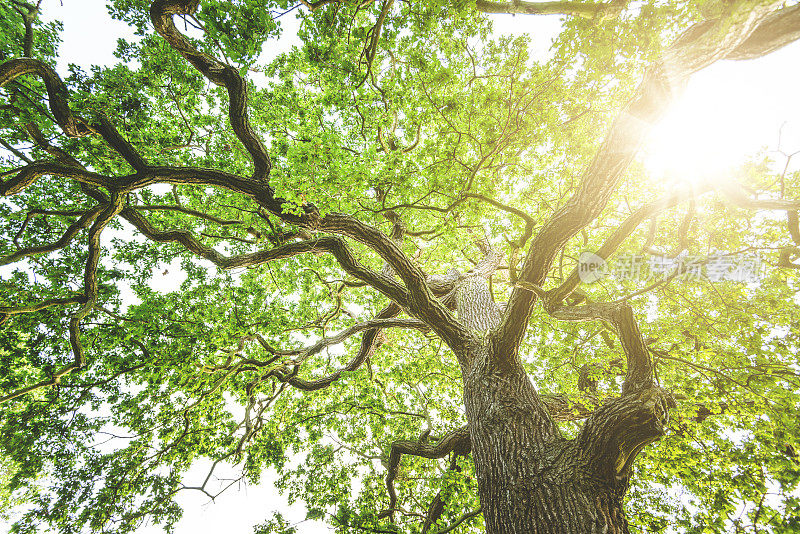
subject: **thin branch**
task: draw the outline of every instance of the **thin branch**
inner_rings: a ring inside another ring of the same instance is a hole
[[[702,184],[697,186],[676,191],[655,201],[646,204],[637,210],[625,220],[603,244],[596,253],[600,258],[605,259],[609,258],[639,226],[643,222],[660,212],[671,208],[683,201],[711,191],[711,184]],[[545,293],[545,306],[556,307],[575,290],[580,283],[579,270],[580,266],[576,266],[564,282],[557,288]]]
[[[424,322],[411,318],[378,318],[365,321],[344,330],[335,336],[324,338],[319,341],[307,349],[303,351],[302,355],[290,364],[299,364],[311,356],[320,352],[325,348],[342,342],[358,332],[369,329],[400,328],[428,331],[429,327]]]
[[[173,211],[182,213],[207,220],[223,226],[242,224],[242,221],[233,219],[224,219],[196,210],[181,206],[169,205],[129,205],[128,208],[141,211]]]
[[[372,356],[379,345],[378,336],[381,330],[378,326],[367,329],[362,338],[360,347],[356,355],[345,367],[330,374],[324,377],[312,380],[305,380],[292,375],[286,378],[286,382],[296,388],[306,391],[312,391],[322,389],[328,386],[339,379],[343,373],[351,372],[359,368],[368,358]],[[376,314],[375,319],[389,319],[395,317],[401,312],[401,308],[395,304],[391,304]]]
[[[435,534],[445,534],[453,531],[466,521],[475,517],[476,517],[482,513],[482,508],[478,508],[461,516],[458,520],[448,527],[442,530],[437,531]]]
[[[535,225],[535,220],[528,214],[516,208],[504,204],[494,199],[475,193],[465,192],[463,196],[480,200],[509,213],[516,215],[525,221],[525,229],[522,235],[515,241],[515,246],[519,248],[523,247],[524,245],[531,236]]]

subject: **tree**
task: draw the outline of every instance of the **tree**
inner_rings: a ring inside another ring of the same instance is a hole
[[[653,181],[634,158],[646,136],[693,73],[719,60],[745,60],[768,54],[800,36],[800,5],[774,1],[674,2],[396,2],[300,1],[298,45],[263,66],[257,60],[293,6],[285,1],[113,0],[109,11],[136,29],[137,39],[119,41],[120,65],[60,77],[53,68],[57,27],[38,21],[38,6],[15,0],[3,9],[0,78],[6,100],[2,107],[3,265],[15,265],[2,282],[2,448],[13,467],[8,488],[25,496],[30,508],[14,528],[130,532],[145,518],[171,526],[180,515],[175,493],[191,489],[215,496],[213,470],[234,463],[249,482],[275,466],[280,487],[339,532],[543,532],[714,531],[795,532],[800,521],[798,445],[797,266],[800,243],[797,176],[761,155],[733,174],[690,187]],[[526,40],[492,36],[486,13],[562,13],[564,26],[547,62],[529,58]],[[652,251],[672,267],[649,281],[613,279],[581,285],[580,252],[593,250],[600,259]],[[736,253],[757,251],[772,266],[759,285],[716,280],[714,268]],[[182,474],[201,458],[212,462],[208,477],[196,484]],[[152,286],[179,270],[184,281],[165,292]],[[278,515],[260,530],[285,533],[293,529]],[[684,253],[706,255],[690,279]],[[678,487],[688,496],[680,506],[669,500]]]

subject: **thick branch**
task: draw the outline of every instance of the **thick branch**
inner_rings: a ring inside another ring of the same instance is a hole
[[[101,115],[98,122],[94,124],[89,124],[83,119],[74,115],[69,107],[69,96],[66,86],[54,70],[48,65],[38,60],[27,58],[20,58],[3,63],[0,67],[0,86],[4,85],[10,81],[25,74],[36,74],[44,80],[48,94],[50,108],[57,122],[63,131],[70,137],[78,137],[95,133],[99,133],[109,145],[115,150],[137,171],[146,168],[146,162],[127,140],[122,136],[105,116]],[[36,141],[47,150],[49,143],[39,143],[39,139],[34,135],[39,129],[34,125],[27,127],[35,137]]]
[[[422,530],[422,534],[426,534],[429,530],[431,526],[439,520],[444,510],[445,499],[442,495],[444,490],[440,490],[434,498],[428,508]],[[449,471],[461,472],[461,468],[458,464],[459,454],[451,454]],[[456,522],[454,526],[458,525],[464,518]],[[462,450],[462,452],[466,455],[468,451]]]
[[[653,371],[648,349],[639,330],[631,307],[626,303],[595,303],[581,306],[564,306],[549,311],[552,316],[560,320],[577,322],[601,320],[610,323],[615,329],[621,341],[627,360],[627,373],[622,388],[622,394],[627,395],[653,387]]]
[[[477,0],[476,7],[479,11],[486,13],[501,14],[557,15],[564,15],[588,18],[618,16],[627,1],[617,1],[593,3],[589,2],[565,1],[534,2],[517,0],[509,2],[498,2],[483,0]]]
[[[69,96],[66,86],[54,70],[43,62],[29,58],[17,58],[0,64],[0,87],[20,76],[31,73],[40,76],[45,83],[48,95],[50,108],[58,124],[69,137],[80,137],[92,133],[92,131],[83,120],[75,117],[69,108],[68,101]]]
[[[19,193],[32,184],[40,177],[50,175],[70,178],[82,183],[109,188],[113,188],[115,184],[114,179],[84,169],[73,165],[65,165],[53,162],[35,162],[21,168],[15,175],[0,184],[0,196],[7,196]]]
[[[198,8],[199,0],[155,0],[150,9],[151,19],[158,33],[179,53],[213,83],[225,87],[228,91],[230,101],[229,116],[234,132],[247,149],[254,163],[254,179],[266,183],[271,166],[267,151],[251,127],[247,115],[247,93],[244,81],[236,69],[200,52],[176,29],[172,17],[177,14],[191,14]],[[423,272],[411,262],[387,236],[351,217],[339,214],[330,214],[321,221],[318,228],[337,233],[341,233],[366,244],[381,255],[397,273],[407,286],[410,298],[408,303],[411,313],[431,326],[453,348],[459,348],[466,333],[449,311],[436,300],[427,286]],[[280,216],[284,215],[281,202],[276,206],[269,190],[269,209]],[[385,2],[384,13],[392,2]],[[306,226],[312,226],[312,221],[304,221]]]
[[[438,531],[434,534],[446,534],[453,531],[466,521],[475,517],[476,517],[482,513],[482,508],[480,507],[476,509],[465,513],[463,515],[447,528]]]
[[[407,285],[408,291],[390,278],[365,268],[353,258],[349,250],[339,238],[327,237],[320,240],[288,244],[266,251],[228,258],[199,242],[186,230],[157,231],[136,209],[126,207],[120,214],[151,239],[162,242],[178,242],[191,251],[225,268],[251,266],[303,252],[318,250],[333,253],[348,273],[371,285],[403,306],[407,306],[412,314],[427,323],[452,347],[459,347],[470,334],[434,295],[427,283],[425,274],[402,251],[390,238],[378,230],[347,215],[334,213],[321,219],[312,213],[299,216],[283,212],[284,200],[274,197],[268,185],[255,180],[211,169],[184,167],[147,167],[139,173],[111,178],[90,172],[77,166],[54,163],[35,163],[23,168],[13,177],[0,185],[0,193],[7,195],[19,192],[34,182],[38,177],[49,174],[70,177],[82,183],[101,186],[111,190],[126,192],[158,183],[216,185],[247,195],[289,223],[345,235],[361,242],[378,252]]]
[[[0,316],[7,315],[11,315],[36,312],[54,305],[62,305],[60,306],[82,303],[86,298],[82,296],[75,296],[73,297],[60,297],[47,299],[32,305],[22,306],[0,306]]]
[[[273,248],[252,253],[228,257],[201,243],[187,230],[177,229],[162,231],[157,230],[142,216],[131,208],[125,208],[120,214],[148,238],[158,242],[176,242],[195,254],[225,269],[250,267],[304,253],[328,252],[332,254],[347,273],[367,283],[399,304],[404,305],[408,302],[408,292],[393,279],[365,267],[357,260],[341,238],[330,236],[284,244]]]
[[[147,163],[141,155],[136,150],[117,130],[105,115],[100,115],[99,124],[94,126],[108,144],[115,150],[137,171],[143,170],[147,167]]]
[[[800,38],[800,4],[781,9],[768,16],[750,35],[744,42],[727,55],[725,59],[736,60],[744,60],[758,58],[775,51],[791,43]]]
[[[403,253],[396,243],[382,232],[347,215],[332,213],[320,221],[320,228],[331,232],[344,234],[363,243],[373,249],[387,262],[408,288],[408,307],[411,314],[428,324],[456,353],[460,353],[466,343],[471,337],[469,330],[456,319],[446,306],[437,299],[427,282],[425,273]]]
[[[701,23],[690,28],[663,54],[662,58],[651,65],[633,97],[616,118],[591,164],[584,173],[578,191],[544,225],[531,244],[520,273],[520,280],[538,286],[542,285],[558,253],[570,238],[591,222],[601,213],[652,126],[665,112],[668,105],[682,89],[691,74],[726,56],[741,45],[753,32],[782,2],[738,2],[730,6],[731,11],[719,20]],[[537,296],[526,289],[514,288],[502,324],[493,337],[496,347],[493,353],[506,358],[519,358],[517,353]]]
[[[737,183],[727,183],[719,189],[727,200],[739,207],[747,209],[780,210],[796,211],[800,209],[800,200],[768,199],[754,199],[747,195],[743,187]]]
[[[319,0],[315,1],[303,0],[299,0],[299,2],[310,10],[313,11],[332,3],[338,3],[342,0]]]
[[[225,87],[229,96],[229,120],[235,134],[249,153],[254,165],[253,178],[266,183],[272,166],[267,150],[249,122],[247,106],[247,85],[236,68],[221,62],[197,50],[177,29],[173,21],[173,15],[189,15],[194,13],[199,5],[199,0],[155,0],[150,7],[151,20],[157,32],[179,53],[214,84]]]
[[[76,311],[70,318],[69,328],[70,334],[70,341],[75,357],[75,369],[83,369],[86,365],[83,346],[80,341],[80,321],[89,314],[95,305],[98,293],[97,268],[101,254],[100,237],[101,233],[107,224],[119,213],[123,205],[123,198],[121,194],[113,193],[109,204],[103,210],[88,232],[88,242],[89,248],[87,260],[84,272],[84,294],[86,299],[81,308]]]
[[[42,388],[58,385],[62,377],[68,374],[85,368],[86,364],[85,352],[80,340],[80,323],[94,308],[98,294],[97,268],[99,261],[101,249],[100,244],[100,234],[105,227],[116,215],[122,209],[123,201],[122,196],[118,194],[113,194],[109,203],[104,206],[88,233],[88,240],[89,250],[84,272],[84,293],[80,300],[83,305],[70,316],[69,325],[69,338],[74,360],[51,375],[49,379],[40,382],[20,389],[0,398],[0,403],[5,402]],[[51,303],[56,304],[52,298]]]
[[[11,0],[16,5],[15,9],[23,19],[25,30],[23,42],[23,56],[28,57],[32,57],[33,53],[33,43],[34,39],[33,24],[35,21],[39,12],[38,7],[19,0]]]
[[[435,297],[427,285],[425,275],[388,236],[348,215],[334,213],[322,218],[310,207],[302,216],[286,212],[285,200],[275,197],[266,180],[271,164],[263,146],[250,127],[246,112],[246,92],[243,80],[235,69],[197,51],[175,28],[171,15],[192,12],[197,8],[198,1],[158,0],[151,5],[151,15],[158,30],[181,54],[213,82],[227,87],[230,97],[230,120],[236,134],[249,150],[255,165],[254,177],[248,178],[210,169],[183,167],[149,167],[126,140],[103,118],[97,128],[109,144],[131,164],[137,173],[112,179],[89,172],[76,166],[51,163],[36,163],[26,166],[14,177],[0,185],[0,194],[13,194],[22,190],[42,175],[53,174],[73,178],[80,182],[125,192],[157,183],[217,185],[249,196],[270,212],[287,222],[308,228],[342,234],[362,242],[378,253],[400,277],[407,286],[409,298],[403,301],[413,315],[428,324],[455,350],[461,349],[469,333]],[[14,60],[0,65],[0,84],[28,72],[35,72],[44,78],[51,97],[51,106],[63,131],[81,135],[94,131],[73,117],[68,107],[66,87],[54,71],[44,64],[33,60]],[[211,258],[216,254],[206,247],[197,246],[196,251]],[[125,218],[136,218],[128,209]],[[387,285],[382,283],[377,289],[383,291]],[[76,124],[84,125],[85,129],[79,130]]]
[[[792,210],[787,210],[787,226],[791,235],[792,239],[796,245],[800,245],[800,221],[798,217],[798,211]]]
[[[634,459],[643,447],[664,435],[669,416],[669,409],[675,406],[674,401],[670,394],[661,388],[655,387],[609,401],[593,413],[587,420],[575,441],[576,450],[581,456],[587,467],[593,470],[595,475],[611,483],[622,495],[626,489]]]

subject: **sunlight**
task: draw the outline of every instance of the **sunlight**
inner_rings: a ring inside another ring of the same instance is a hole
[[[796,85],[796,75],[772,68],[772,57],[749,62],[724,62],[695,75],[683,95],[653,131],[640,156],[641,161],[653,179],[677,183],[695,183],[712,178],[722,178],[762,150],[778,150],[779,132],[782,132],[781,149],[790,153],[800,148],[797,130],[800,124],[797,107],[785,105],[792,99],[785,99]]]
[[[744,162],[747,157],[759,149],[758,140],[752,138],[746,133],[753,130],[752,124],[745,124],[745,117],[734,117],[725,111],[724,106],[709,108],[695,97],[680,102],[654,130],[644,153],[643,163],[653,178],[683,183],[693,183],[723,172]]]

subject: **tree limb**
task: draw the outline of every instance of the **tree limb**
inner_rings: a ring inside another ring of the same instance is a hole
[[[54,70],[48,65],[40,61],[29,58],[20,58],[10,60],[0,64],[0,88],[21,75],[32,73],[41,77],[45,83],[48,95],[50,108],[57,122],[68,137],[80,137],[92,133],[92,129],[81,119],[73,115],[68,105],[68,92],[66,86]]]
[[[701,23],[692,27],[664,52],[663,56],[649,67],[642,82],[632,98],[617,116],[592,162],[584,173],[578,191],[544,225],[532,242],[520,272],[520,280],[539,286],[543,283],[558,253],[571,238],[601,213],[652,126],[666,111],[668,105],[686,84],[691,74],[726,56],[742,45],[754,31],[782,2],[763,2],[737,2],[729,6],[727,14],[715,21]],[[491,337],[495,346],[493,353],[505,358],[518,358],[518,350],[537,297],[533,293],[516,287],[512,292],[501,325]]]
[[[397,476],[402,455],[411,455],[429,459],[443,458],[452,452],[463,455],[468,453],[471,447],[469,430],[466,426],[450,432],[433,445],[426,442],[406,440],[396,441],[392,444],[386,478],[386,484],[389,495],[389,508],[379,514],[379,518],[391,517],[396,509],[397,497],[394,487],[394,481]]]
[[[52,163],[34,163],[22,168],[14,177],[0,184],[0,195],[16,194],[41,176],[51,174],[72,178],[82,183],[104,187],[110,190],[126,192],[158,183],[215,185],[244,194],[284,221],[311,229],[346,235],[368,246],[379,254],[401,278],[408,289],[408,297],[402,300],[412,314],[429,325],[458,353],[470,333],[432,293],[420,268],[414,264],[390,238],[378,230],[348,215],[333,213],[321,218],[311,206],[301,216],[286,211],[286,200],[275,197],[266,180],[271,164],[263,146],[250,127],[246,112],[246,93],[243,81],[235,69],[195,50],[174,26],[171,15],[192,12],[198,7],[198,0],[156,0],[151,7],[151,15],[157,28],[173,47],[213,82],[227,87],[230,97],[230,119],[234,130],[250,152],[255,166],[254,177],[247,178],[211,169],[184,167],[148,166],[108,122],[101,120],[98,130],[112,147],[125,157],[137,172],[133,174],[111,178],[90,172],[77,166]],[[61,127],[68,135],[79,136],[96,131],[73,116],[69,108],[66,86],[50,67],[38,60],[10,60],[0,66],[0,85],[22,74],[34,71],[44,79],[50,96],[50,106]],[[130,209],[125,211],[125,218],[137,218]],[[206,246],[205,254],[214,257]],[[394,296],[401,294],[394,289]]]
[[[602,320],[611,324],[615,329],[621,341],[627,361],[627,371],[625,380],[622,387],[622,395],[632,394],[645,389],[653,387],[653,375],[652,364],[646,344],[639,330],[631,307],[626,302],[620,303],[595,303],[579,306],[561,306],[548,311],[550,315],[559,320],[576,322]]]
[[[187,230],[177,229],[162,231],[157,230],[142,216],[130,208],[124,208],[120,214],[148,238],[158,242],[177,242],[193,253],[225,269],[250,267],[304,253],[327,252],[332,254],[347,273],[367,283],[401,305],[406,305],[409,297],[407,291],[393,279],[365,267],[357,260],[341,238],[332,236],[322,237],[315,239],[283,244],[273,248],[252,253],[228,257],[201,243]]]
[[[267,183],[272,165],[267,150],[249,122],[247,104],[248,97],[246,84],[237,69],[197,50],[176,28],[173,19],[173,15],[191,15],[199,8],[199,0],[154,0],[150,7],[150,17],[156,31],[179,53],[214,84],[225,87],[229,96],[229,120],[235,134],[249,153],[254,165],[253,179]]]
[[[89,250],[84,272],[84,293],[80,299],[82,306],[70,316],[69,325],[69,339],[73,354],[74,360],[52,374],[48,380],[41,381],[33,385],[22,388],[0,398],[0,403],[8,401],[42,388],[58,385],[62,377],[72,372],[81,370],[86,367],[85,352],[80,340],[80,323],[91,311],[95,305],[98,293],[97,270],[100,254],[100,233],[122,208],[123,202],[122,196],[114,193],[109,203],[105,205],[90,229],[88,235]]]
[[[342,374],[348,372],[358,369],[374,352],[378,345],[378,335],[381,331],[381,327],[371,327],[366,331],[362,337],[360,348],[356,355],[345,367],[330,374],[324,377],[312,380],[304,380],[293,375],[288,377],[285,381],[296,388],[306,391],[312,391],[325,388],[340,378]],[[377,314],[374,319],[388,319],[396,316],[401,312],[401,308],[396,304],[392,303]]]
[[[603,244],[595,253],[602,259],[608,259],[627,238],[632,233],[637,229],[640,224],[657,213],[673,207],[686,200],[712,190],[710,184],[703,184],[695,187],[676,191],[657,200],[646,204],[637,210],[626,219]],[[580,284],[579,270],[580,266],[576,266],[564,282],[558,287],[539,295],[545,299],[543,306],[553,308],[559,306]]]
[[[722,185],[719,189],[725,198],[727,200],[739,207],[750,209],[781,210],[795,211],[800,210],[800,200],[768,199],[754,199],[748,196],[741,184],[728,182]]]
[[[592,19],[598,17],[604,18],[618,16],[628,0],[618,0],[606,2],[553,1],[541,2],[534,2],[518,0],[507,2],[499,2],[484,0],[476,0],[476,8],[483,13],[498,14],[556,15],[566,15]]]
[[[725,59],[736,60],[745,60],[758,58],[775,51],[791,43],[800,38],[800,3],[778,10],[770,15],[751,33],[749,37],[731,52],[726,55]]]
[[[83,213],[80,218],[69,226],[58,240],[48,244],[20,249],[4,257],[0,258],[0,266],[16,262],[25,257],[48,253],[62,248],[68,244],[78,233],[82,229],[90,225],[101,213],[106,206],[98,205]]]

